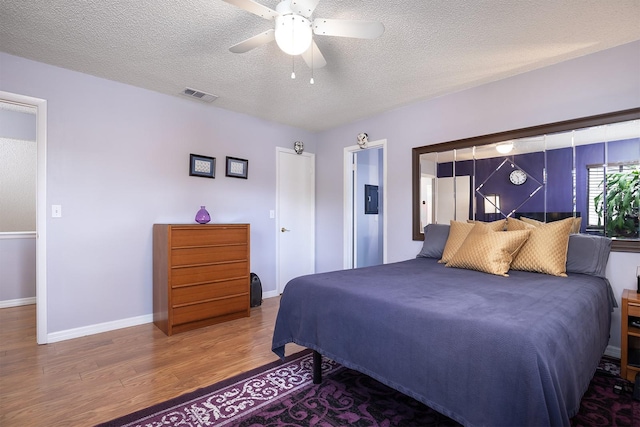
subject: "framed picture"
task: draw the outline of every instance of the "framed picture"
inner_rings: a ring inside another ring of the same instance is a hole
[[[195,176],[209,178],[215,178],[215,158],[211,157],[194,154],[190,154],[190,163],[189,176]]]
[[[226,176],[247,179],[248,167],[248,160],[238,158],[230,157],[226,157]]]

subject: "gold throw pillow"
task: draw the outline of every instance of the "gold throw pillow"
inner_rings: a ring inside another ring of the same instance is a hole
[[[485,225],[490,226],[493,231],[504,231],[506,227],[506,219],[501,219],[495,221],[489,222],[485,222],[477,220],[467,220],[467,223],[471,223],[473,224],[480,223]]]
[[[571,229],[570,234],[579,234],[580,232],[581,222],[582,218],[580,217],[574,217],[573,220]],[[529,218],[524,217],[520,217],[520,220],[527,223],[532,225],[537,226],[544,224],[544,222],[539,221]]]
[[[571,229],[570,234],[578,234],[580,233],[581,223],[582,218],[580,217],[574,217],[573,220]]]
[[[490,227],[480,224],[476,224],[453,257],[446,265],[448,267],[454,267],[475,270],[496,275],[506,276],[511,264],[513,257],[527,240],[531,230],[506,231],[504,232],[491,230]]]
[[[525,217],[520,217],[520,220],[524,222],[532,225],[537,226],[544,224],[544,222],[529,218]]]
[[[512,231],[532,229],[536,227],[536,226],[531,223],[521,220],[514,218],[509,217],[507,220],[507,231]],[[539,224],[543,224],[545,223],[541,223]]]
[[[532,229],[529,238],[520,250],[511,264],[511,269],[536,272],[557,276],[566,277],[566,261],[570,230],[574,222],[574,218],[568,218],[563,220],[546,223]]]
[[[445,244],[442,257],[438,262],[441,263],[446,263],[453,257],[464,241],[468,234],[474,226],[474,224],[455,221],[451,220],[450,223],[450,228],[449,235]]]

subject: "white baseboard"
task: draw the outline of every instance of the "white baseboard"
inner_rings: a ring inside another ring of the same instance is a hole
[[[153,322],[153,315],[151,314],[140,316],[93,325],[56,332],[50,333],[47,336],[48,343],[52,343],[81,337],[128,327],[141,325]]]
[[[620,359],[621,357],[621,350],[619,347],[615,347],[610,345],[605,349],[605,355],[615,358]]]
[[[279,296],[280,295],[277,290],[275,291],[273,291],[263,292],[263,299],[265,299]]]
[[[28,298],[23,298],[10,300],[0,301],[0,309],[5,308],[21,306],[36,304],[36,297],[30,297]]]
[[[149,314],[130,318],[124,319],[93,325],[50,333],[47,335],[48,343],[52,343],[81,337],[114,330],[153,322],[153,314]],[[277,291],[263,292],[263,299],[280,296]],[[35,303],[35,298],[33,298],[33,303]]]

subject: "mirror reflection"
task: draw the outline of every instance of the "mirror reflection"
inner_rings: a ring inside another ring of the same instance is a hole
[[[635,109],[631,120],[615,121],[603,124],[515,138],[502,139],[507,133],[436,145],[414,148],[414,239],[423,240],[423,228],[429,223],[447,223],[451,220],[464,221],[470,219],[489,221],[510,217],[548,222],[569,217],[580,218],[580,232],[603,235],[626,242],[623,250],[640,251],[639,218],[640,194],[640,109]],[[446,149],[449,145],[460,148]]]

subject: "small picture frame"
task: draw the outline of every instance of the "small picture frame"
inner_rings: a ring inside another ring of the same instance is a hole
[[[189,175],[194,176],[208,178],[215,178],[215,158],[213,157],[206,156],[194,154],[190,154],[190,164]]]
[[[249,160],[226,156],[226,176],[231,177],[247,179],[248,175],[248,161]]]

